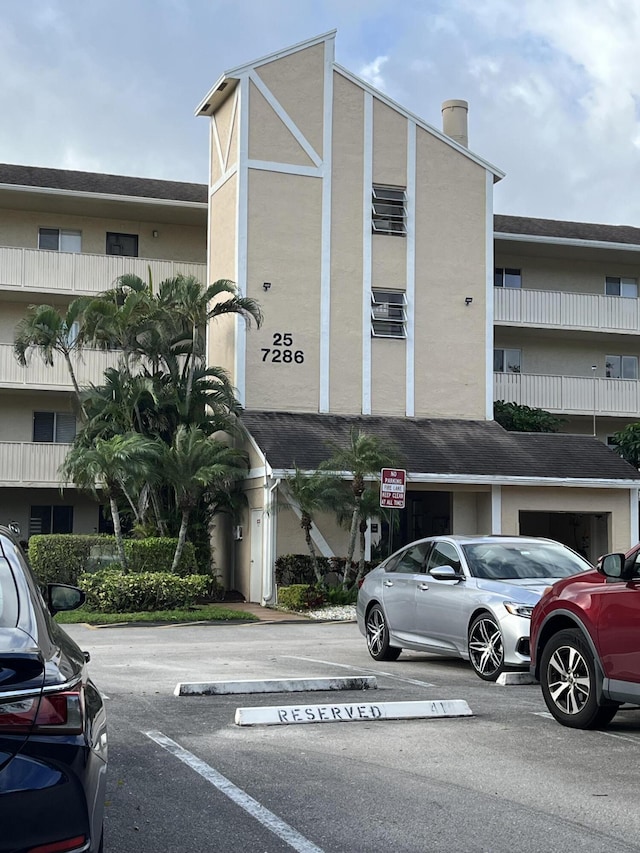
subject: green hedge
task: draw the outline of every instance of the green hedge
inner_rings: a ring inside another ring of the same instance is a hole
[[[291,610],[304,610],[322,606],[325,602],[325,597],[323,593],[314,586],[309,584],[295,584],[288,586],[278,588],[278,605]]]
[[[293,584],[316,584],[316,578],[313,568],[310,554],[288,554],[279,556],[275,563],[275,579],[278,586],[289,586]],[[346,561],[345,557],[325,557],[319,556],[318,563],[321,574],[325,577],[333,573],[342,578]],[[365,574],[377,565],[380,561],[365,561]],[[351,566],[350,578],[352,582],[357,572],[357,562],[352,561]]]
[[[29,540],[29,558],[35,573],[41,583],[55,582],[77,584],[79,576],[84,573],[98,571],[118,560],[115,537],[104,535],[43,534],[32,536]],[[156,537],[147,539],[123,541],[128,562],[128,571],[132,573],[151,571],[170,571],[173,560],[177,539]],[[177,573],[182,576],[199,573],[192,542],[186,542]]]
[[[214,598],[219,588],[216,579],[211,576],[193,574],[182,577],[168,572],[145,572],[126,574],[116,569],[105,569],[100,571],[81,575],[78,579],[79,586],[86,592],[87,597],[85,605],[87,609],[107,613],[122,613],[178,609],[192,606],[199,600]]]

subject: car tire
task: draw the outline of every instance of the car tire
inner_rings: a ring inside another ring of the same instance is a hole
[[[372,658],[379,661],[392,661],[397,659],[403,649],[389,645],[389,632],[385,615],[381,607],[376,604],[371,607],[366,616],[366,637],[368,650]]]
[[[468,652],[470,662],[475,672],[481,679],[494,682],[505,669],[504,662],[504,651],[502,633],[494,617],[487,613],[481,613],[473,621],[469,629],[468,640]]]
[[[558,632],[552,636],[545,645],[540,658],[540,680],[544,701],[549,711],[558,722],[568,727],[583,729],[595,729],[605,727],[614,717],[619,707],[616,703],[599,705],[597,694],[597,677],[594,656],[580,631],[571,629]]]

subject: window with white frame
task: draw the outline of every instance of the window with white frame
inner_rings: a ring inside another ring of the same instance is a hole
[[[521,364],[522,358],[520,349],[494,348],[494,372],[503,373],[521,373]]]
[[[374,184],[372,192],[372,232],[377,233],[388,234],[398,236],[406,236],[406,193],[405,188],[380,185]]]
[[[33,442],[40,443],[60,443],[69,444],[73,442],[76,434],[76,419],[74,414],[65,412],[45,411],[36,411],[33,415]]]
[[[638,286],[636,278],[607,276],[605,280],[605,295],[614,296],[618,296],[630,298],[638,298]]]
[[[494,287],[515,288],[521,288],[521,269],[494,267]]]
[[[372,292],[371,316],[373,337],[398,338],[402,339],[406,337],[406,297],[403,291],[383,290],[375,288]]]
[[[638,380],[638,357],[625,355],[606,355],[605,366],[605,373],[607,378]]]
[[[42,250],[51,250],[64,252],[81,253],[81,241],[82,231],[54,228],[39,228],[38,237],[38,248]]]

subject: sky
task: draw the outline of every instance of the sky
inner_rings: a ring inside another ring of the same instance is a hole
[[[640,226],[640,0],[297,0],[2,0],[0,43],[0,162],[200,182],[207,181],[208,121],[194,116],[195,108],[223,71],[336,28],[336,61],[440,130],[442,101],[456,97],[469,101],[469,148],[507,174],[495,189],[495,213]]]

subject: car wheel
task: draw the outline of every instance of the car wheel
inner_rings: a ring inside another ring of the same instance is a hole
[[[504,670],[504,653],[502,633],[495,619],[487,613],[480,615],[473,621],[469,630],[468,645],[469,659],[474,670],[481,679],[488,681],[496,681],[498,677]]]
[[[367,646],[370,654],[375,660],[382,661],[389,661],[396,660],[403,649],[395,647],[389,645],[389,631],[384,613],[379,605],[373,605],[369,611],[366,618],[366,634]]]
[[[618,704],[599,705],[597,700],[596,673],[593,655],[579,630],[563,630],[552,636],[543,649],[540,661],[540,680],[543,696],[548,709],[555,719],[563,725],[574,728],[591,729],[604,727],[612,720],[619,708]]]

